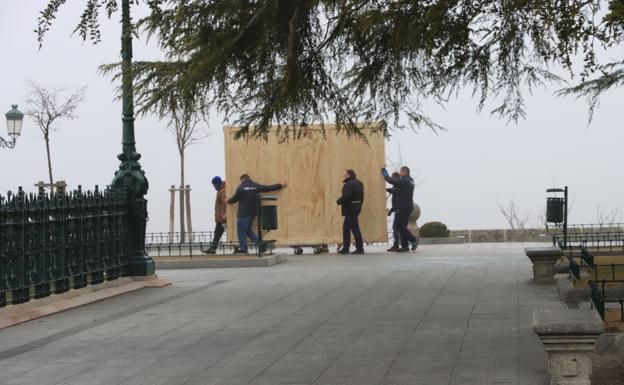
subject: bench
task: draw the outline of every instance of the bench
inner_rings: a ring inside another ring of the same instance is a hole
[[[534,281],[537,283],[554,283],[554,267],[556,263],[563,255],[563,253],[561,249],[557,247],[525,247],[525,252],[533,264],[533,269]]]
[[[539,336],[548,355],[548,368],[551,378],[550,385],[591,385],[590,378],[592,370],[592,360],[591,355],[594,351],[596,341],[605,328],[602,320],[595,311],[591,310],[566,309],[564,310],[538,310],[533,313],[533,332]]]

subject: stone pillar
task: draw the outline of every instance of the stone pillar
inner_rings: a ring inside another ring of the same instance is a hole
[[[550,376],[550,385],[591,385],[590,377],[592,372],[592,355],[596,341],[600,334],[604,332],[604,323],[595,311],[571,309],[564,310],[543,310],[535,311],[533,315],[533,330],[539,336],[548,355],[548,368]]]
[[[525,247],[525,252],[533,264],[533,269],[534,281],[537,283],[554,283],[554,264],[562,257],[563,253],[561,249],[557,247]]]

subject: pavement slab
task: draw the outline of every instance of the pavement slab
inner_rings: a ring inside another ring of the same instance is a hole
[[[157,273],[173,283],[169,288],[144,289],[0,330],[0,385],[76,385],[95,384],[118,385],[366,385],[495,385],[547,385],[546,356],[539,340],[530,329],[533,310],[562,308],[553,285],[533,284],[531,263],[524,254],[525,243],[494,244],[422,245],[416,253],[390,254],[372,246],[365,255],[345,256],[333,254],[290,256],[288,263],[265,268],[162,270]]]

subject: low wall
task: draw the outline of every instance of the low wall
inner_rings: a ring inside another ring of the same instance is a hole
[[[543,229],[477,229],[473,230],[450,230],[450,236],[453,237],[463,236],[466,243],[508,242],[552,242],[552,236]]]
[[[429,245],[450,244],[459,244],[466,243],[465,237],[461,236],[448,236],[450,237],[428,238],[419,238],[419,243],[423,245]]]

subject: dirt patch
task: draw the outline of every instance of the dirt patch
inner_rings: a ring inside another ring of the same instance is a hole
[[[593,370],[591,378],[591,383],[594,385],[620,385],[624,384],[624,353],[607,353],[603,354],[595,354],[593,358]]]

